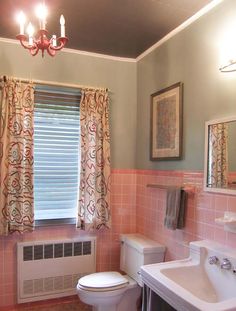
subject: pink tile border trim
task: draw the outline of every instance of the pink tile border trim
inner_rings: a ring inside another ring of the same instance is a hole
[[[195,177],[199,177],[199,178],[203,177],[203,171],[199,170],[192,171],[190,170],[155,170],[149,169],[151,170],[132,169],[112,169],[112,174],[130,174],[145,175],[164,176],[172,176],[181,177],[186,175],[190,175]]]

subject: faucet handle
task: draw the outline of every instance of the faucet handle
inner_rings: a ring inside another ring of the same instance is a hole
[[[210,265],[216,264],[220,261],[219,260],[217,256],[210,256],[208,259],[208,261]]]
[[[221,269],[230,270],[232,266],[232,265],[228,258],[224,258],[222,264],[221,265]]]

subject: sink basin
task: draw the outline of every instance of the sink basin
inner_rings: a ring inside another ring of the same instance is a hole
[[[210,281],[204,269],[203,269],[198,265],[190,267],[181,267],[166,269],[162,269],[161,272],[168,278],[182,287],[187,290],[195,296],[204,301],[212,303],[218,302],[218,297],[215,289],[213,285]]]
[[[190,243],[190,256],[186,259],[148,265],[142,266],[141,270],[141,274],[143,282],[178,311],[194,311],[198,310],[205,311],[236,311],[236,275],[234,269],[236,266],[236,251],[210,241],[199,241]],[[233,266],[229,270],[223,269],[220,266],[224,258],[228,258]],[[208,259],[215,255],[219,260],[214,264],[209,264]]]

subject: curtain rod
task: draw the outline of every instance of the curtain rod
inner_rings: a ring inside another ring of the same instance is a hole
[[[59,86],[73,88],[90,89],[105,90],[109,92],[111,92],[111,90],[107,88],[103,87],[85,86],[86,85],[74,84],[64,83],[53,81],[35,80],[31,79],[19,78],[15,78],[17,81],[25,83],[32,82],[36,84],[46,85],[55,86]],[[5,75],[0,78],[0,81],[6,81],[7,77]]]

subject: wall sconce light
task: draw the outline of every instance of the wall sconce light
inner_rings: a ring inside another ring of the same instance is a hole
[[[220,71],[223,72],[231,72],[236,71],[236,60],[229,60],[228,63],[227,63],[219,68]]]

